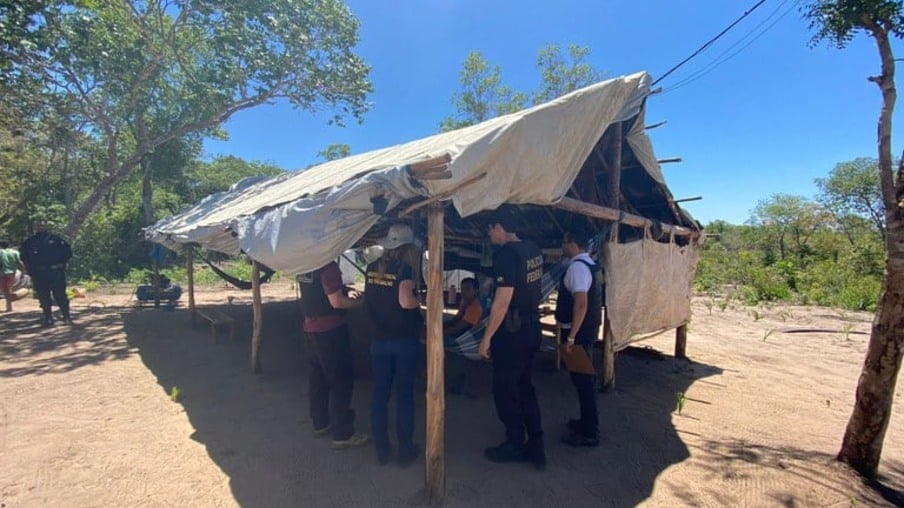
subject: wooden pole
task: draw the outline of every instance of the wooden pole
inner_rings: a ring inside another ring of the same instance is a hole
[[[687,334],[687,324],[681,324],[676,330],[675,357],[685,359],[687,358],[686,354]]]
[[[262,371],[259,354],[260,349],[262,322],[262,312],[260,282],[260,270],[259,265],[256,261],[252,261],[252,285],[253,307],[253,330],[251,343],[252,347],[252,370],[256,375]]]
[[[603,329],[602,359],[603,363],[599,387],[599,391],[603,393],[609,392],[614,386],[614,374],[615,360],[614,341],[608,316],[604,318]]]
[[[620,189],[620,181],[622,165],[622,131],[621,122],[614,125],[612,134],[614,138],[611,143],[609,164],[607,204],[615,210],[620,210],[621,206],[620,201],[621,194]],[[615,375],[614,371],[615,365],[615,356],[614,339],[609,320],[609,312],[607,307],[603,329],[603,345],[601,353],[602,367],[600,377],[600,391],[607,392],[613,387]],[[612,227],[612,233],[617,242],[619,222],[613,222]]]
[[[154,296],[154,307],[159,309],[160,303],[160,280],[159,265],[157,256],[155,255],[152,265],[153,267],[153,274]],[[155,251],[156,254],[156,248]]]
[[[426,402],[427,410],[426,435],[426,478],[429,501],[433,504],[440,504],[445,495],[444,444],[445,391],[444,386],[443,303],[442,299],[443,285],[444,231],[444,207],[439,203],[431,204],[428,210],[428,253],[427,290],[427,380]]]
[[[186,267],[188,286],[188,302],[190,315],[192,326],[196,326],[197,319],[194,290],[194,279],[193,256],[193,248],[189,245],[186,249]]]

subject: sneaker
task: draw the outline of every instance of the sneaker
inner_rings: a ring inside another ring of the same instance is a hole
[[[502,463],[509,462],[522,462],[528,460],[523,447],[507,441],[495,446],[489,447],[484,450],[485,457],[492,462]]]
[[[73,326],[74,324],[73,320],[69,317],[65,317],[64,319],[63,317],[62,323],[68,326]]]
[[[416,461],[420,454],[420,445],[414,444],[405,451],[404,452],[400,450],[398,456],[398,463],[399,467],[404,468],[409,466]]]
[[[366,434],[360,433],[356,433],[344,440],[333,440],[331,447],[334,450],[341,450],[366,445],[369,441],[369,436]]]
[[[48,327],[53,326],[54,322],[53,318],[51,317],[46,317],[42,319],[41,326],[44,327]]]
[[[314,436],[319,438],[321,437],[325,437],[330,434],[331,428],[331,427],[332,426],[328,425],[321,428],[313,430],[313,434]]]
[[[579,433],[570,433],[562,437],[561,441],[564,443],[574,447],[599,447],[599,438],[587,436]]]
[[[384,466],[388,464],[390,459],[390,452],[388,449],[384,451],[378,450],[376,453],[377,461],[377,465]]]

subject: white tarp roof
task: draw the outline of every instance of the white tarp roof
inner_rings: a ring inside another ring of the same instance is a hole
[[[185,243],[196,243],[210,249],[233,254],[241,250],[264,265],[292,274],[313,270],[338,257],[345,250],[351,247],[381,218],[374,213],[370,197],[382,193],[388,200],[388,211],[406,199],[431,196],[453,189],[452,202],[462,217],[496,208],[503,203],[549,205],[563,198],[589,154],[609,125],[643,114],[643,101],[649,92],[651,78],[644,72],[601,82],[540,105],[462,129],[329,162],[302,171],[279,176],[210,196],[191,208],[146,228],[146,238],[174,249]],[[638,161],[656,181],[665,184],[641,121],[636,123],[626,138]],[[451,179],[414,182],[409,176],[405,165],[446,155],[450,155]],[[473,184],[455,189],[460,182],[486,172],[486,176]]]

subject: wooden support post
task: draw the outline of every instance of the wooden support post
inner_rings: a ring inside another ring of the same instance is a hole
[[[252,370],[256,375],[262,371],[259,354],[260,348],[262,324],[262,312],[260,282],[260,266],[256,261],[252,261],[252,285],[253,307],[253,328],[251,344],[252,348]]]
[[[687,325],[686,323],[679,326],[676,330],[675,357],[685,359],[687,358],[686,354],[687,334]]]
[[[608,317],[606,317],[603,324],[602,365],[599,387],[599,392],[604,393],[609,392],[614,386],[615,375],[614,371],[615,363],[614,339]]]
[[[194,287],[193,249],[191,245],[190,245],[185,248],[186,254],[186,269],[188,285],[188,302],[190,315],[192,326],[195,326],[197,321],[197,315],[195,302]]]
[[[427,283],[427,378],[426,403],[427,411],[426,434],[426,456],[425,461],[427,490],[430,503],[434,505],[439,504],[445,497],[444,440],[445,405],[443,321],[443,304],[444,206],[439,203],[433,203],[428,210],[428,252]]]
[[[157,257],[155,256],[152,263],[153,271],[154,298],[154,307],[159,309],[160,305],[160,280],[159,265]]]
[[[621,206],[620,199],[621,195],[620,186],[620,181],[622,165],[622,127],[620,122],[614,126],[609,158],[609,170],[607,205],[616,210],[620,210]],[[609,320],[609,310],[607,307],[605,315],[603,335],[603,345],[601,353],[602,367],[600,377],[600,391],[607,392],[611,389],[614,383],[615,354],[614,341]],[[617,241],[618,235],[619,221],[612,224],[613,229],[611,233]],[[609,266],[603,269],[608,270]]]

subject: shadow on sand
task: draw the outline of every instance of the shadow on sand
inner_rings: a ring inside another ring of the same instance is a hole
[[[51,327],[41,327],[41,311],[18,312],[3,315],[0,331],[0,358],[16,358],[16,366],[0,366],[0,378],[67,372],[85,366],[113,360],[123,360],[135,352],[120,340],[118,324],[121,318],[118,309],[86,308],[73,312],[76,322],[73,326],[63,325],[59,320]],[[65,347],[77,341],[91,341],[91,348]]]
[[[181,402],[196,432],[190,437],[205,446],[211,458],[229,477],[235,499],[242,507],[311,506],[384,506],[417,505],[423,503],[423,459],[408,469],[376,465],[372,447],[333,452],[327,439],[314,438],[307,412],[306,356],[299,337],[296,302],[265,302],[262,353],[263,375],[250,373],[251,308],[247,305],[219,306],[236,319],[236,342],[212,344],[205,326],[192,327],[187,311],[134,311],[123,314],[128,343],[136,349],[165,392],[178,385],[182,395]],[[477,397],[446,397],[446,450],[447,506],[633,506],[650,496],[657,476],[668,467],[686,459],[690,453],[671,422],[678,392],[684,392],[697,380],[721,373],[720,368],[654,354],[627,354],[617,356],[617,389],[598,398],[603,440],[599,448],[574,449],[558,442],[566,420],[577,413],[577,400],[566,371],[555,371],[551,357],[538,357],[534,378],[543,411],[549,469],[539,474],[525,464],[492,464],[482,458],[482,448],[499,443],[503,435],[490,394],[488,365],[476,363],[470,370]],[[352,324],[358,368],[354,406],[357,410],[359,430],[368,431],[368,405],[372,386],[367,374],[367,346],[363,326]],[[424,396],[417,396],[417,440],[423,444],[425,405]],[[424,378],[418,382],[418,393],[424,394]]]

